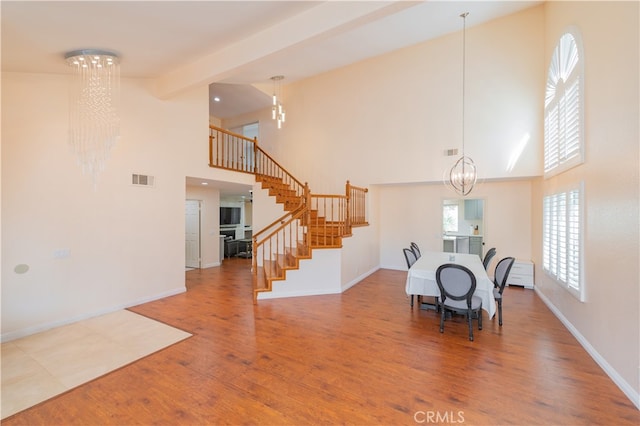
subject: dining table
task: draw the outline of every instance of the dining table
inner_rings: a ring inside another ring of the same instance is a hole
[[[446,252],[426,251],[421,254],[419,259],[409,268],[406,283],[406,291],[407,295],[428,296],[440,297],[440,291],[436,281],[436,272],[439,266],[449,263],[461,265],[466,267],[472,272],[476,279],[476,287],[474,295],[480,297],[482,301],[482,309],[488,313],[489,318],[493,318],[496,311],[496,305],[493,293],[494,286],[486,271],[480,258],[477,254],[452,253]]]

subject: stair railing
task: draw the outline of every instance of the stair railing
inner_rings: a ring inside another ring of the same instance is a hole
[[[311,202],[310,207],[311,215],[308,229],[312,247],[341,247],[341,237],[350,235],[347,231],[347,197],[343,195],[333,195],[311,194]]]
[[[209,146],[209,166],[248,173],[255,173],[255,148],[257,144],[257,138],[251,139],[239,134],[234,133],[230,131],[210,125]]]
[[[258,146],[257,138],[252,139],[215,126],[210,126],[209,145],[209,165],[213,167],[254,174],[257,180],[267,184],[269,188],[276,188],[278,196],[288,212],[252,236],[252,270],[256,275],[259,268],[263,268],[269,280],[256,280],[257,286],[264,285],[254,289],[254,302],[256,302],[258,291],[271,291],[271,281],[285,278],[286,269],[298,268],[298,259],[311,257],[311,248],[342,247],[341,237],[352,235],[352,227],[368,225],[366,218],[366,194],[369,189],[353,186],[347,180],[345,195],[333,195],[311,194],[308,185],[301,182]]]
[[[346,183],[347,207],[348,216],[347,219],[349,228],[355,226],[367,226],[368,222],[366,218],[366,194],[368,193],[368,189],[351,185],[348,180]]]
[[[298,180],[267,153],[258,146],[257,138],[252,139],[216,126],[210,125],[209,146],[209,166],[219,168],[254,174],[258,180],[265,177],[279,179],[300,197],[304,196],[304,184]]]
[[[295,210],[286,213],[282,216],[263,228],[252,236],[253,240],[253,258],[252,267],[255,272],[259,266],[263,266],[265,262],[274,260],[274,255],[278,253],[284,253],[285,247],[294,248],[303,242],[304,229],[302,229],[302,222],[306,216],[308,211],[306,203],[302,202]],[[272,251],[276,248],[276,252]]]

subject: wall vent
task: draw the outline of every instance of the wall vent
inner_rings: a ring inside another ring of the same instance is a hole
[[[137,174],[132,174],[132,184],[136,186],[142,186],[153,187],[154,183],[154,176],[145,175]]]
[[[458,154],[458,149],[448,149],[444,151],[446,157],[447,156],[454,156]]]

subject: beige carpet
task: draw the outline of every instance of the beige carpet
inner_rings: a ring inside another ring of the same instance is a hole
[[[1,415],[2,419],[98,377],[191,336],[191,334],[126,310],[122,310],[57,328],[1,344]]]

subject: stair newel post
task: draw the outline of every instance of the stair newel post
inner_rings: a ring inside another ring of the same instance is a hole
[[[257,136],[254,137],[253,150],[253,171],[254,175],[257,175],[258,171],[258,160],[257,162],[258,156],[258,143]]]
[[[212,134],[213,129],[210,126],[209,145],[209,166],[212,167],[214,166],[213,159],[213,141],[214,137]]]
[[[257,239],[254,235],[252,238],[252,273],[257,276]]]
[[[311,245],[310,241],[311,211],[311,194],[309,189],[308,182],[305,182],[304,187],[304,200],[305,204],[304,217],[304,224],[306,227],[306,239],[305,237],[306,252],[308,253],[310,249]]]
[[[346,219],[345,217],[346,230],[347,234],[351,234],[351,187],[350,182],[348,179],[346,182]]]

